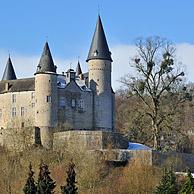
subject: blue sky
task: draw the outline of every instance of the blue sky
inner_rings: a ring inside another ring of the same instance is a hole
[[[125,0],[103,0],[82,0],[84,1],[66,0],[0,0],[0,71],[2,72],[4,68],[8,54],[10,51],[18,77],[27,76],[32,76],[35,68],[38,62],[38,58],[41,54],[45,40],[48,40],[54,59],[60,70],[69,68],[67,67],[71,61],[75,67],[78,55],[85,71],[88,69],[85,61],[94,30],[98,12],[98,9],[102,19],[110,49],[115,57],[115,62],[113,66],[113,84],[115,88],[119,88],[118,78],[124,75],[128,69],[129,58],[134,52],[133,45],[135,38],[142,36],[145,37],[153,35],[157,35],[167,38],[175,43],[179,49],[180,54],[180,58],[187,66],[187,71],[190,71],[194,64],[194,58],[192,58],[192,51],[194,53],[194,0]],[[190,81],[194,81],[191,75],[188,75]],[[123,71],[117,71],[117,68],[122,69],[123,66]]]

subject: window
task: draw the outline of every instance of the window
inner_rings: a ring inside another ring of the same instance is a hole
[[[50,104],[51,100],[51,96],[47,96],[46,98],[46,102],[49,102]]]
[[[60,107],[65,107],[65,97],[60,97],[60,101],[59,104],[60,102]]]
[[[21,107],[21,116],[24,116],[25,112],[25,108],[23,107]]]
[[[71,80],[75,80],[75,73],[73,72],[70,73],[70,78]]]
[[[22,122],[21,125],[22,129],[24,126],[24,122]]]
[[[2,109],[0,109],[0,119],[2,116]]]
[[[85,100],[81,99],[79,101],[79,108],[84,109],[84,101]]]
[[[76,107],[76,101],[77,100],[73,99],[71,101],[71,107]]]
[[[16,103],[16,94],[12,94],[12,103]]]
[[[16,117],[16,107],[13,107],[12,110],[12,117]]]
[[[32,92],[31,95],[31,100],[35,99],[35,92]]]

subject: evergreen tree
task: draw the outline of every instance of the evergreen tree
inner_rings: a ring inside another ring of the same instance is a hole
[[[188,171],[185,183],[183,184],[181,189],[179,193],[182,194],[194,194],[194,178],[193,178],[190,170],[188,170]]]
[[[61,193],[64,194],[75,194],[79,193],[77,191],[76,182],[77,184],[76,179],[76,173],[74,169],[75,165],[72,161],[69,163],[69,167],[67,171],[67,177],[66,182],[68,183],[64,186],[61,186]]]
[[[55,183],[50,176],[50,173],[47,165],[42,162],[41,162],[40,166],[39,179],[38,177],[37,188],[37,194],[54,194],[54,188],[56,187]]]
[[[166,170],[165,168],[165,172],[163,176],[159,185],[160,186],[157,186],[155,193],[156,194],[176,194],[178,193],[177,188],[176,179],[175,175],[172,170]]]
[[[29,174],[27,175],[29,175],[25,185],[23,189],[24,193],[27,194],[36,194],[36,187],[35,182],[33,177],[34,173],[32,169],[32,166],[30,162],[29,169]]]

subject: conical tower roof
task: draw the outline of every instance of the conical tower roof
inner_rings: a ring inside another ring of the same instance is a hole
[[[10,56],[9,56],[6,66],[5,70],[4,71],[3,78],[2,76],[2,81],[5,80],[13,80],[17,79],[16,76],[13,66],[11,60]]]
[[[110,53],[109,48],[106,39],[103,27],[100,16],[98,16],[96,27],[93,37],[89,52],[88,57],[86,61],[87,62],[92,59],[99,59],[108,60],[112,61],[111,55],[111,51]]]
[[[42,55],[40,59],[39,64],[38,64],[36,73],[51,72],[56,73],[56,66],[54,64],[51,53],[49,47],[48,42],[46,42],[44,47]]]
[[[78,75],[82,74],[81,65],[80,67],[80,63],[79,60],[76,68],[76,76],[80,76]]]

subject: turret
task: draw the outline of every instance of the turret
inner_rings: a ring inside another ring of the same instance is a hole
[[[81,67],[79,60],[78,59],[78,63],[76,69],[76,77],[81,79],[81,80],[85,79],[83,77],[83,75]]]
[[[94,127],[95,129],[112,131],[114,127],[114,118],[113,114],[114,110],[114,93],[112,92],[111,79],[111,64],[112,62],[111,53],[109,50],[104,31],[100,16],[98,16],[96,27],[93,37],[92,42],[86,62],[88,62],[89,68],[89,86],[92,91],[93,91],[94,97]]]
[[[76,68],[76,76],[78,76],[82,74],[81,65],[80,67],[80,63],[79,60]]]
[[[72,81],[75,81],[76,73],[73,69],[68,69],[66,73],[66,83],[68,83]]]
[[[56,67],[54,64],[51,53],[49,47],[48,42],[46,42],[43,52],[38,65],[37,70],[35,74],[35,95],[36,99],[35,110],[35,124],[40,130],[41,137],[41,141],[42,145],[46,148],[51,148],[52,146],[53,134],[54,127],[56,127],[57,123],[57,108],[58,104],[57,85],[57,80]]]
[[[112,62],[111,53],[109,50],[108,44],[107,43],[106,38],[103,27],[102,22],[99,14],[98,17],[95,31],[93,36],[92,43],[90,47],[89,53],[86,62],[87,62],[91,60],[98,59],[104,60],[108,60],[108,61]]]
[[[9,56],[6,66],[5,70],[4,71],[3,78],[2,76],[2,81],[5,80],[13,80],[17,79],[16,76],[12,63],[10,56]]]

